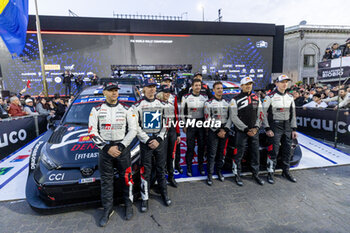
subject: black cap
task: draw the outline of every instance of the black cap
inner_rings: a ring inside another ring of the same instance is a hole
[[[170,93],[171,92],[171,88],[169,87],[167,86],[169,85],[162,85],[160,89],[161,92]]]
[[[202,76],[202,73],[198,72],[197,71],[194,75],[194,77],[198,76],[198,75]]]
[[[109,90],[116,89],[120,89],[120,88],[117,82],[106,82],[108,83],[104,83],[103,87],[104,86],[103,90]]]
[[[321,95],[317,93],[312,96],[315,97],[321,98]]]
[[[157,86],[157,84],[154,78],[149,78],[145,80],[144,81],[143,87],[153,86]]]

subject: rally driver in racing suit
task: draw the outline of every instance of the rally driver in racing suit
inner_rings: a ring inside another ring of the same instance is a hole
[[[264,181],[259,176],[260,159],[259,144],[259,131],[263,118],[262,106],[259,98],[256,94],[252,92],[253,80],[249,77],[245,77],[240,81],[241,92],[230,101],[230,117],[235,127],[236,135],[236,150],[234,150],[233,161],[233,171],[235,182],[240,186],[244,185],[240,177],[241,169],[241,162],[248,143],[251,161],[250,162],[253,178],[258,184],[263,185]]]
[[[171,201],[168,196],[167,191],[167,183],[165,177],[165,168],[166,154],[164,151],[164,142],[166,135],[167,128],[166,127],[166,120],[165,109],[167,105],[163,102],[155,98],[157,84],[153,78],[145,79],[143,91],[145,95],[143,99],[138,102],[133,106],[138,122],[137,136],[140,141],[141,157],[141,199],[142,197],[141,206],[141,212],[145,212],[148,211],[148,204],[152,165],[152,158],[155,157],[155,163],[157,180],[162,198],[166,206],[171,206]]]
[[[195,140],[197,137],[198,151],[198,168],[201,175],[205,175],[205,172],[203,168],[204,156],[204,148],[205,144],[204,140],[205,136],[205,131],[204,127],[197,127],[196,125],[198,121],[204,122],[204,107],[205,103],[208,99],[208,96],[200,94],[202,83],[200,79],[194,79],[192,83],[192,93],[182,96],[181,107],[181,118],[185,123],[187,119],[188,120],[195,119],[195,125],[183,129],[186,134],[187,146],[186,156],[187,172],[187,176],[192,177],[192,162],[194,155],[195,144]]]
[[[106,98],[105,103],[92,108],[89,119],[89,135],[99,149],[99,169],[101,176],[101,198],[104,211],[99,223],[102,228],[107,224],[110,217],[114,212],[113,208],[114,170],[113,162],[115,163],[120,177],[124,180],[123,185],[123,196],[125,203],[125,214],[126,220],[130,220],[133,215],[132,203],[133,199],[132,184],[133,186],[130,152],[129,145],[135,137],[137,132],[136,118],[132,109],[118,101],[118,90],[119,88],[117,83],[105,83],[103,93]]]
[[[212,178],[214,171],[214,161],[215,163],[216,169],[219,180],[223,182],[224,181],[224,177],[221,172],[222,168],[224,164],[225,148],[227,144],[227,132],[229,132],[231,125],[231,120],[229,117],[229,104],[223,97],[223,87],[222,83],[218,81],[213,84],[214,97],[207,101],[205,104],[204,112],[206,121],[210,121],[214,120],[216,123],[220,123],[219,126],[210,127],[208,131],[208,147],[207,170],[208,176],[207,183],[210,187],[213,183]]]
[[[264,125],[266,134],[269,138],[270,144],[268,148],[267,169],[268,173],[267,180],[270,184],[274,184],[274,172],[277,161],[277,157],[281,143],[282,153],[282,175],[290,181],[296,183],[296,179],[289,172],[290,166],[292,138],[293,139],[297,138],[296,127],[297,129],[296,120],[296,113],[294,100],[292,95],[286,92],[290,78],[285,75],[281,75],[277,78],[276,89],[268,95],[266,97],[263,102],[264,116]]]

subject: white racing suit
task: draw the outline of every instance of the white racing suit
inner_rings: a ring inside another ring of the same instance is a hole
[[[113,208],[113,194],[114,188],[113,184],[114,174],[114,163],[115,163],[120,177],[124,180],[123,185],[123,197],[126,205],[130,205],[133,200],[133,194],[132,187],[133,183],[131,166],[130,149],[128,147],[135,137],[137,132],[136,117],[131,108],[119,102],[113,105],[106,102],[101,105],[92,108],[89,119],[89,136],[99,149],[99,169],[101,176],[101,198],[103,207],[107,210]],[[122,152],[121,155],[115,158],[108,154],[108,150],[117,144],[119,150]]]
[[[274,137],[269,138],[270,142],[268,148],[267,169],[270,173],[274,172],[276,165],[278,152],[279,154],[280,145],[281,143],[282,151],[282,169],[288,171],[290,167],[291,152],[292,138],[292,131],[296,131],[297,126],[296,123],[296,113],[294,100],[292,95],[288,93],[281,94],[277,89],[268,95],[267,95],[263,102],[264,116],[264,126],[266,131],[271,129],[274,133]]]
[[[150,100],[145,97],[133,106],[137,119],[138,125],[137,136],[140,141],[141,163],[141,194],[142,200],[148,200],[149,198],[150,181],[152,168],[152,158],[155,157],[156,177],[162,195],[167,196],[167,188],[165,176],[165,167],[166,155],[164,152],[164,141],[166,138],[167,127],[166,129],[167,118],[165,112],[166,104],[158,99],[154,99]],[[159,142],[159,146],[154,150],[150,148],[148,143],[155,138]]]

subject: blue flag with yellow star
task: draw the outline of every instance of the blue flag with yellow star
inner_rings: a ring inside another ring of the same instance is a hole
[[[28,21],[28,0],[0,0],[0,34],[10,53],[20,55],[24,48],[26,40],[26,36]]]

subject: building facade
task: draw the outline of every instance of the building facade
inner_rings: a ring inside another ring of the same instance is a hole
[[[283,72],[289,76],[294,81],[292,82],[302,81],[309,84],[317,82],[317,70],[318,68],[317,63],[321,61],[327,47],[331,47],[333,43],[337,43],[340,45],[345,44],[345,42],[350,36],[350,26],[336,26],[310,25],[304,24],[306,25],[299,25],[285,28],[284,49]]]

